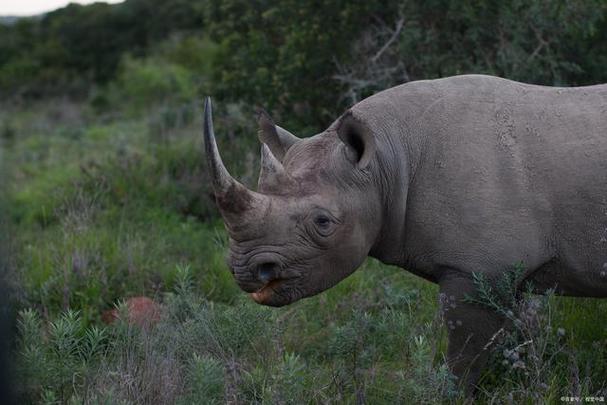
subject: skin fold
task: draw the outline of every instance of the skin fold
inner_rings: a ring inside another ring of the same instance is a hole
[[[227,173],[217,150],[212,127],[210,99],[205,108],[205,147],[216,198],[230,237],[229,266],[239,286],[261,305],[282,306],[328,289],[357,269],[368,255],[398,266],[439,285],[442,314],[449,327],[448,361],[453,372],[472,388],[486,360],[485,345],[505,322],[492,310],[464,301],[465,294],[474,294],[472,273],[482,273],[492,283],[519,262],[524,262],[525,272],[519,283],[530,282],[539,294],[553,287],[557,294],[588,297],[607,297],[607,85],[570,88],[535,86],[483,75],[465,75],[436,80],[412,82],[385,90],[354,105],[319,135],[300,139],[274,124],[265,112],[260,113],[259,121],[262,150],[262,168],[257,192],[246,189]]]

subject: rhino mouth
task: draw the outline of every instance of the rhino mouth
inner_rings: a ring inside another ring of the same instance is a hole
[[[283,279],[275,279],[265,284],[262,288],[257,291],[250,294],[252,298],[256,303],[268,305],[272,300],[275,296],[277,292],[276,290],[287,280]]]
[[[258,304],[275,307],[279,307],[287,305],[297,301],[305,295],[297,282],[302,277],[285,277],[272,280],[267,283],[257,291],[250,294],[251,298]]]

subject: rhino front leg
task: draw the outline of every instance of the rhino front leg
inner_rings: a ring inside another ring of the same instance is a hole
[[[468,394],[472,393],[488,358],[489,350],[486,346],[504,324],[504,318],[492,310],[478,305],[465,302],[465,295],[475,295],[475,287],[472,281],[466,274],[457,272],[450,272],[439,281],[440,292],[439,297],[440,311],[448,331],[448,341],[447,358],[450,369],[457,378],[460,384]]]

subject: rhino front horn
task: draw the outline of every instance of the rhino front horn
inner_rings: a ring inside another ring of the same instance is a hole
[[[208,96],[205,100],[203,127],[205,151],[208,168],[212,181],[213,188],[217,203],[229,229],[234,227],[244,222],[243,214],[248,211],[261,206],[265,200],[264,196],[248,189],[232,177],[227,170],[224,165],[218,150],[213,128],[211,99]]]

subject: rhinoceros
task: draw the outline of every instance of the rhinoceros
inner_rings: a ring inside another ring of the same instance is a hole
[[[368,255],[438,284],[448,330],[447,359],[453,373],[469,386],[475,383],[487,358],[486,345],[504,323],[504,318],[491,309],[470,302],[466,295],[475,293],[474,273],[483,274],[490,284],[521,260],[525,269],[520,281],[531,283],[538,293],[553,288],[557,294],[590,297],[607,297],[607,85],[567,88],[536,86],[484,75],[466,75],[433,80],[411,82],[379,92],[353,106],[318,135],[301,139],[276,125],[264,111],[259,116],[259,137],[263,145],[258,191],[249,190],[228,173],[219,155],[213,131],[210,99],[205,102],[204,137],[208,166],[217,203],[230,237],[228,264],[239,286],[261,305],[282,306],[326,290],[355,271]]]

